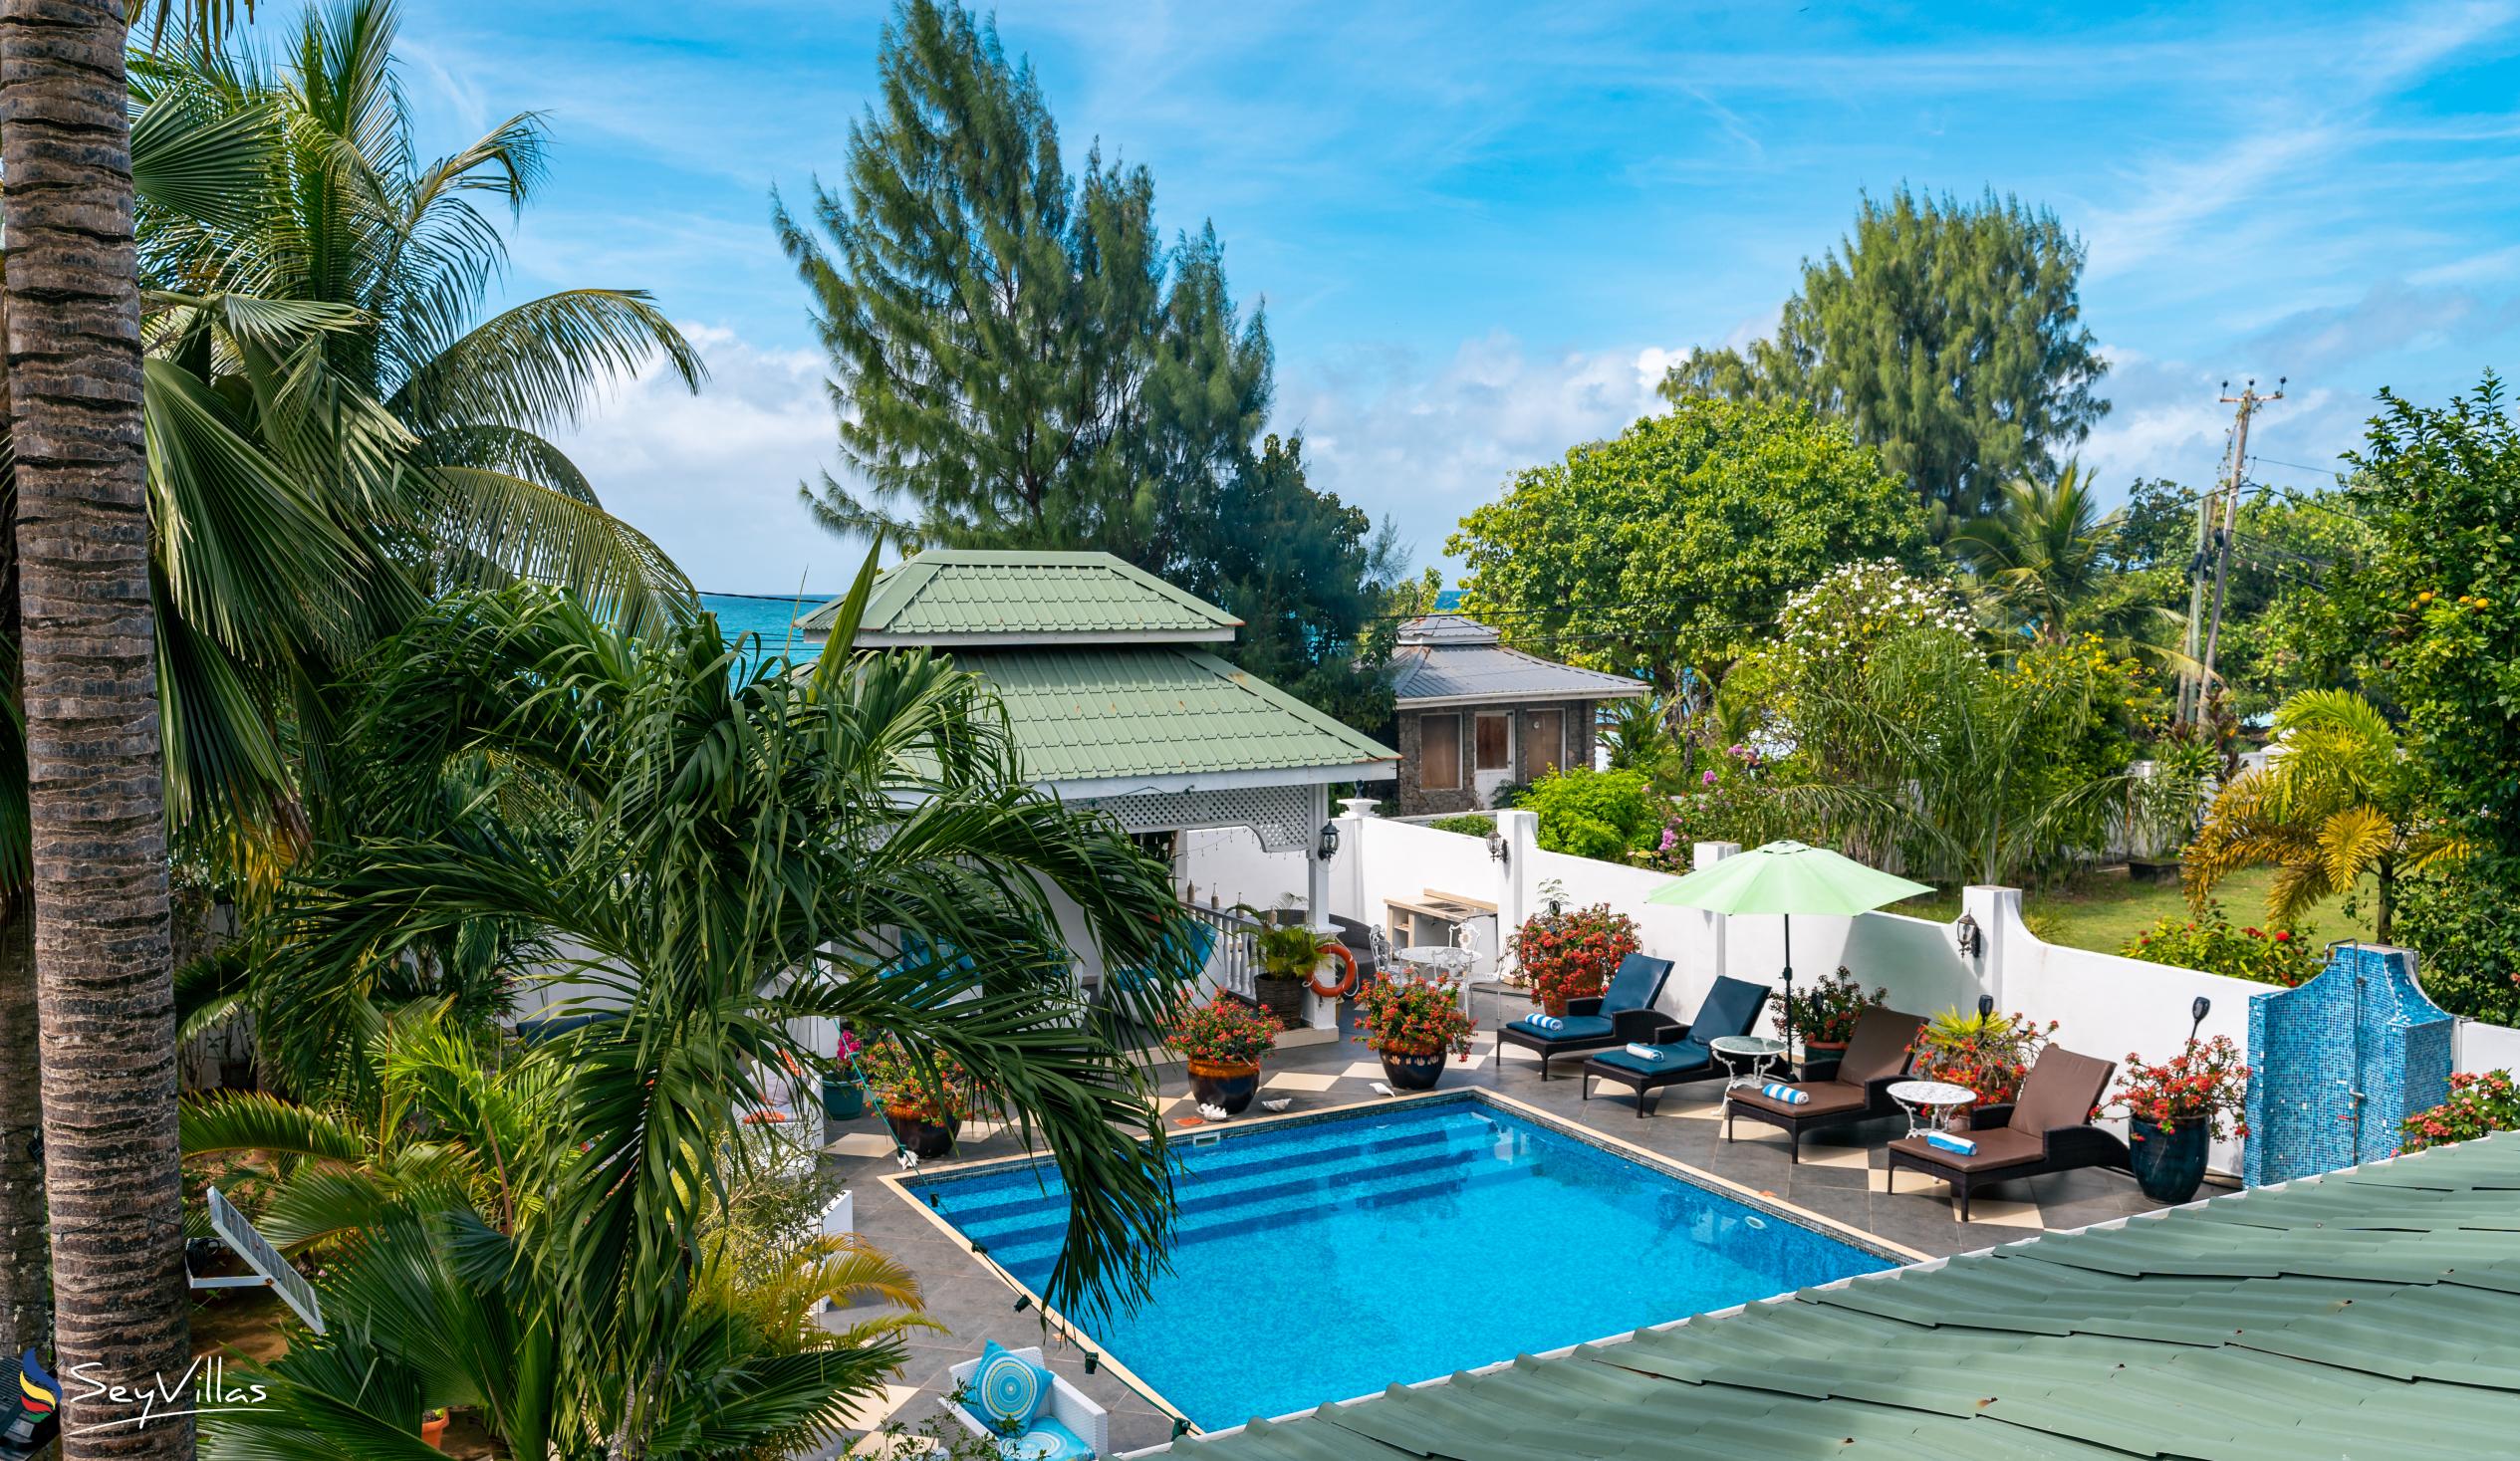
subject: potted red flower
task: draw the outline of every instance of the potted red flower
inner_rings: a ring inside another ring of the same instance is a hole
[[[1360,1041],[1380,1055],[1387,1080],[1395,1090],[1427,1090],[1438,1084],[1447,1050],[1466,1058],[1475,1022],[1463,1007],[1460,981],[1452,976],[1420,974],[1401,979],[1381,979],[1359,993],[1354,1008]]]
[[[941,1157],[950,1150],[960,1123],[970,1110],[972,1088],[970,1075],[954,1061],[936,1055],[923,1064],[916,1061],[894,1040],[886,1036],[867,1043],[856,1054],[857,1069],[883,1106],[886,1119],[898,1144],[921,1158]]]
[[[1801,1036],[1807,1061],[1841,1058],[1863,1013],[1888,1001],[1887,987],[1877,987],[1868,993],[1844,965],[1835,972],[1792,994],[1772,1017],[1780,1035],[1789,1032]]]
[[[2191,1200],[2202,1180],[2209,1142],[2230,1132],[2245,1136],[2246,1060],[2238,1047],[2225,1036],[2204,1043],[2190,1038],[2180,1054],[2158,1064],[2146,1064],[2130,1052],[2112,1112],[2128,1118],[2132,1170],[2146,1197],[2173,1205]]]
[[[1187,1000],[1175,1013],[1166,1031],[1167,1043],[1185,1057],[1194,1098],[1199,1105],[1220,1107],[1230,1116],[1246,1109],[1257,1092],[1261,1056],[1273,1047],[1280,1028],[1277,1016],[1220,992],[1206,1005]]]
[[[2449,1078],[2449,1096],[2443,1103],[2407,1116],[2401,1124],[2401,1154],[2471,1139],[2495,1132],[2520,1129],[2520,1089],[2507,1069],[2477,1073],[2453,1073]]]
[[[1959,1086],[1974,1092],[1980,1103],[1993,1104],[2015,1100],[2032,1062],[2059,1025],[2055,1021],[2041,1028],[2020,1014],[1947,1010],[1926,1023],[1912,1045],[1915,1078]],[[1967,1116],[1964,1108],[1947,1114],[1954,1129],[1965,1129]]]
[[[1509,942],[1518,967],[1533,1000],[1546,1014],[1563,1017],[1569,1000],[1600,996],[1625,957],[1640,948],[1634,919],[1603,904],[1566,910],[1552,903],[1549,910],[1527,919]]]

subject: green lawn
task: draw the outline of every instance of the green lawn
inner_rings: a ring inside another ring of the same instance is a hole
[[[2029,891],[2024,898],[2024,911],[2042,937],[2053,943],[2113,953],[2162,916],[2185,915],[2188,907],[2178,884],[2134,883],[2122,872],[2111,872],[2062,888]],[[2251,868],[2230,876],[2216,891],[2232,921],[2244,925],[2263,922],[2272,869]],[[2340,900],[2319,906],[2297,931],[2314,944],[2372,934],[2367,886],[2362,917],[2348,920]],[[1955,919],[1960,908],[1957,893],[1918,897],[1892,906],[1889,911],[1941,920]]]

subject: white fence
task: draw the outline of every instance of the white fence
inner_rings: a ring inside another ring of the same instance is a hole
[[[2130,1053],[2156,1060],[2175,1053],[2189,1031],[2191,1002],[2201,994],[2211,1002],[2200,1033],[2246,1043],[2249,998],[2269,986],[2040,941],[2023,923],[2016,889],[1972,886],[1962,901],[1983,932],[1983,952],[1965,958],[1952,925],[1876,911],[1852,919],[1800,915],[1791,920],[1793,966],[1800,980],[1846,968],[1865,985],[1887,987],[1890,1006],[1919,1014],[1970,1008],[1982,993],[2039,1022],[2058,1021],[2057,1044],[2123,1065]],[[1553,880],[1571,904],[1605,903],[1637,920],[1645,950],[1675,963],[1659,1005],[1678,1018],[1692,1013],[1719,974],[1777,985],[1785,954],[1785,920],[1775,916],[1721,915],[1644,901],[1669,874],[1542,851],[1533,843],[1535,821],[1529,813],[1504,812],[1497,819],[1506,856],[1498,860],[1482,839],[1372,817],[1355,806],[1338,823],[1342,836],[1329,883],[1334,910],[1380,924],[1386,900],[1446,892],[1497,904],[1500,932],[1511,933]],[[1260,904],[1305,887],[1302,855],[1271,859],[1246,833],[1186,834],[1177,876],[1201,889]],[[2520,1032],[2462,1020],[2455,1051],[2458,1070],[2520,1066]],[[2224,1173],[2238,1170],[2237,1144],[2226,1141],[2214,1147],[2209,1164]],[[1700,845],[1699,858],[1724,854],[1725,846]]]

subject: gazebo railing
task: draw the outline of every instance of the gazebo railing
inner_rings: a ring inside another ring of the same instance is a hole
[[[1257,1000],[1257,991],[1253,981],[1257,967],[1255,936],[1262,923],[1235,907],[1225,905],[1211,896],[1206,902],[1183,898],[1181,906],[1194,919],[1215,933],[1205,972],[1219,987],[1242,998]]]

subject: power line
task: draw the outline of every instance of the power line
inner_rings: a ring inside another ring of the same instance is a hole
[[[2332,477],[2345,475],[2332,468],[2320,467],[2268,458],[2261,455],[2251,454],[2249,460],[2265,464],[2328,475]]]

